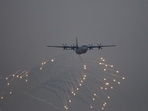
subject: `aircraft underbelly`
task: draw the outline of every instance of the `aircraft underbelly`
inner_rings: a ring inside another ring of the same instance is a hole
[[[82,54],[87,52],[87,49],[81,48],[75,51],[77,54]]]

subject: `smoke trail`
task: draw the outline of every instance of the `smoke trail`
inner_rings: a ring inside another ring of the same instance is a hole
[[[6,94],[3,93],[8,91],[11,95],[13,91],[26,92],[23,94],[25,94],[34,99],[49,105],[57,110],[68,110],[70,109],[72,105],[74,105],[79,102],[81,104],[85,105],[87,109],[94,110],[98,110],[96,109],[104,110],[104,109],[107,104],[108,99],[110,99],[109,92],[109,91],[113,89],[113,86],[115,86],[115,84],[120,84],[120,80],[124,79],[124,77],[122,77],[118,74],[119,72],[118,70],[114,70],[112,65],[105,63],[105,59],[101,57],[102,58],[93,58],[81,56],[74,55],[72,56],[64,56],[66,55],[55,58],[53,58],[47,61],[42,62],[40,65],[31,68],[27,68],[19,71],[6,77],[1,86],[1,88],[0,95],[2,99]]]
[[[47,104],[60,111],[63,111],[61,109],[57,107],[53,104],[49,102],[46,100],[42,99],[38,97],[36,97],[28,93],[29,92],[24,92],[23,94],[27,95],[32,98],[39,101]]]

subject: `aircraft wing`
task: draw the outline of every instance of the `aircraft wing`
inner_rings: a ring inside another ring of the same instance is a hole
[[[48,45],[47,47],[52,47],[59,48],[63,48],[65,50],[74,50],[75,49],[79,47],[77,46],[69,46],[65,45],[61,46],[52,46]]]
[[[117,45],[100,45],[94,46],[90,45],[89,44],[88,49],[99,48],[97,49],[102,49],[102,47],[113,47]]]

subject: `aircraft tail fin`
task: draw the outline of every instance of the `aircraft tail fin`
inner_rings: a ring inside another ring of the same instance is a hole
[[[76,46],[78,46],[78,41],[76,36]]]

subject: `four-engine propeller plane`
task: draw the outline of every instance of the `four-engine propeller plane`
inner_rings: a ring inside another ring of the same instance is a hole
[[[47,47],[54,47],[59,48],[63,48],[63,50],[73,50],[77,53],[75,54],[80,54],[78,55],[86,53],[88,50],[94,50],[92,49],[97,48],[98,48],[98,50],[103,48],[101,47],[112,47],[117,45],[101,45],[101,43],[96,45],[96,46],[91,45],[93,44],[87,45],[78,46],[78,41],[76,37],[76,45],[72,44],[74,45],[68,46],[66,45],[68,44],[63,44],[63,46],[52,46],[48,45]]]

